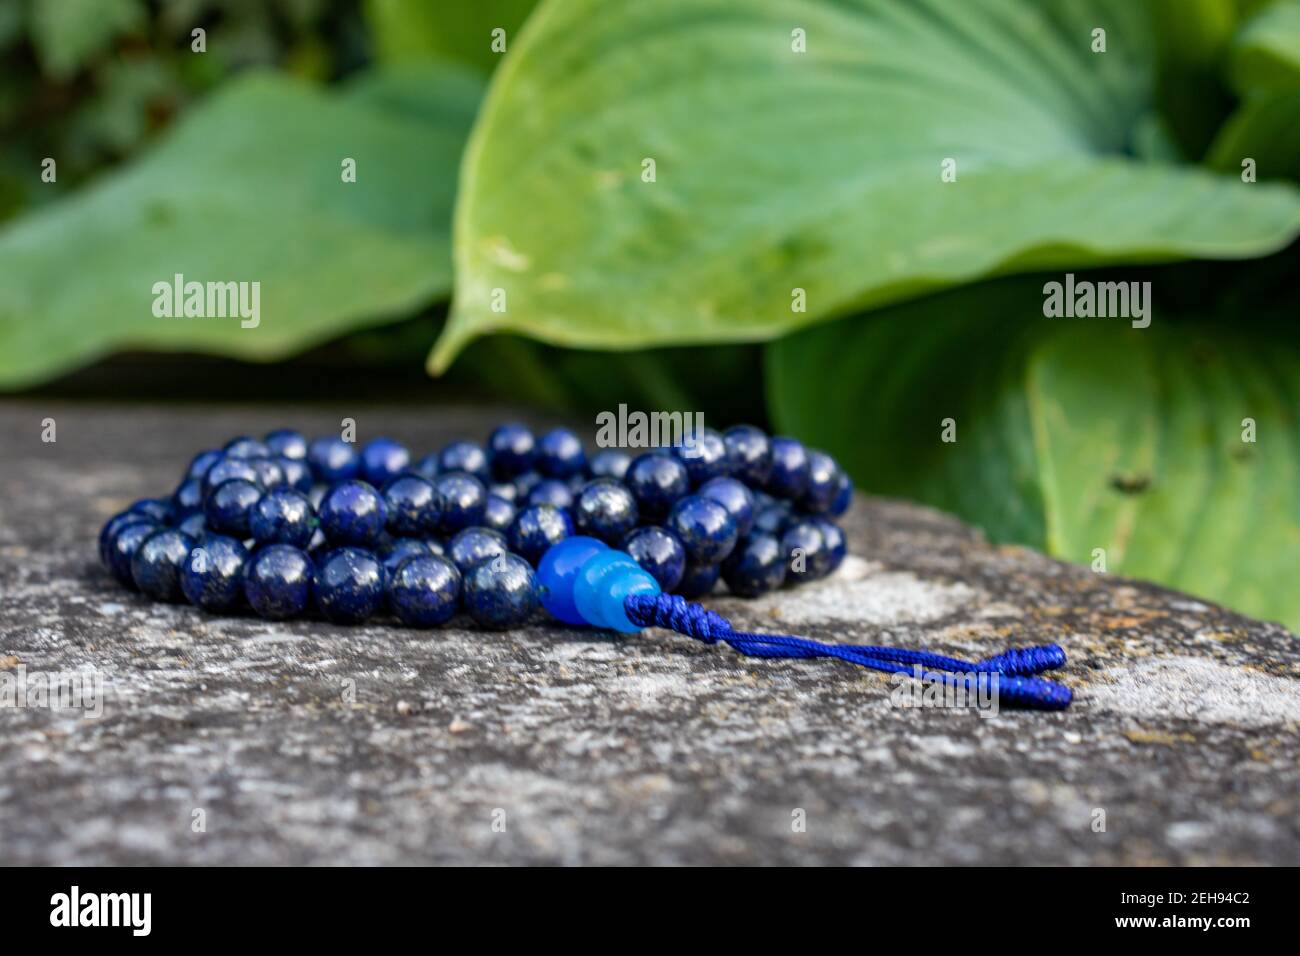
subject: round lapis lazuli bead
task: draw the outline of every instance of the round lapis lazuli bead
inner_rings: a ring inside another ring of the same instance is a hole
[[[490,479],[490,472],[488,454],[481,445],[468,441],[455,441],[444,447],[437,455],[437,473],[466,472],[485,482]]]
[[[518,514],[518,510],[512,501],[495,493],[489,493],[486,498],[483,519],[483,526],[506,533],[514,522]]]
[[[565,623],[578,626],[584,625],[586,621],[579,613],[573,599],[573,591],[577,573],[583,564],[594,555],[608,549],[608,545],[601,540],[585,536],[571,536],[550,547],[543,555],[538,565],[538,580],[542,604],[551,615]]]
[[[311,598],[314,567],[312,561],[303,550],[288,544],[273,544],[257,549],[246,562],[244,577],[244,595],[250,606],[257,615],[270,620],[283,620],[298,616],[306,610]]]
[[[98,540],[98,549],[101,562],[106,569],[112,570],[111,557],[110,558],[112,540],[117,531],[127,524],[132,522],[147,521],[155,523],[153,519],[136,512],[125,511],[115,515],[107,521],[101,530]]]
[[[225,456],[219,449],[208,449],[198,453],[191,461],[187,469],[186,477],[202,480],[210,468]]]
[[[723,437],[727,452],[728,473],[755,488],[765,486],[772,463],[770,442],[766,434],[756,427],[748,425],[739,425],[725,430]]]
[[[479,626],[492,629],[503,629],[522,625],[527,622],[539,605],[538,582],[532,567],[521,557],[507,553],[475,565],[464,577],[463,602],[466,610]]]
[[[837,479],[835,494],[829,510],[833,516],[841,516],[846,512],[852,503],[853,487],[853,482],[847,473],[841,470]]]
[[[228,535],[241,539],[251,537],[250,522],[253,510],[264,494],[258,485],[248,480],[235,478],[225,481],[214,489],[205,502],[204,511],[207,527],[216,533]]]
[[[833,572],[840,566],[847,555],[847,541],[841,528],[832,521],[821,517],[814,519],[822,532],[825,544],[827,556],[825,573],[829,574]]]
[[[715,500],[698,495],[690,495],[678,501],[671,510],[665,526],[677,535],[684,545],[689,561],[696,564],[718,564],[730,554],[738,538],[736,523],[725,507]]]
[[[286,488],[269,492],[256,502],[248,521],[248,529],[252,537],[260,543],[276,543],[289,544],[299,548],[307,548],[318,526],[318,519],[309,499],[301,493]],[[223,489],[219,489],[213,500],[219,497]]]
[[[754,597],[780,588],[785,581],[786,571],[786,557],[781,547],[781,542],[775,535],[759,531],[741,539],[732,553],[722,564],[721,572],[729,590],[735,594],[746,597]]]
[[[270,457],[255,457],[244,460],[253,468],[257,475],[257,484],[266,491],[289,486],[289,483],[285,473],[278,460]]]
[[[313,486],[313,475],[310,467],[305,460],[281,456],[274,459],[275,463],[279,466],[284,476],[285,486],[304,494],[310,493]]]
[[[244,572],[249,553],[241,542],[226,536],[210,535],[192,548],[180,569],[180,587],[186,598],[191,604],[211,613],[227,612],[239,606],[243,602]]]
[[[670,531],[660,526],[644,526],[631,532],[623,542],[623,549],[644,569],[654,577],[664,592],[671,592],[680,581],[685,571],[686,553],[680,539]]]
[[[632,461],[624,477],[623,481],[636,499],[638,513],[643,520],[657,521],[664,518],[674,503],[689,492],[690,483],[686,466],[679,460],[666,452],[655,451],[640,455]]]
[[[387,541],[375,550],[375,554],[384,567],[386,573],[390,579],[400,565],[409,558],[429,555],[434,553],[428,541],[414,538],[395,538]]]
[[[487,493],[482,481],[467,473],[457,472],[438,475],[433,481],[440,507],[438,530],[443,536],[450,536],[467,527],[481,525],[486,506]]]
[[[155,498],[138,499],[129,506],[128,511],[151,519],[160,523],[165,523],[172,517],[172,505],[170,500]]]
[[[391,480],[407,468],[410,462],[410,454],[407,448],[393,439],[382,437],[368,442],[360,451],[362,479],[376,488],[382,488]]]
[[[202,509],[203,505],[202,482],[196,478],[187,478],[178,487],[173,495],[170,512],[173,521],[178,521]]]
[[[556,479],[544,479],[535,484],[527,495],[527,503],[531,505],[551,505],[558,508],[566,509],[572,506],[573,500],[573,493],[566,482]]]
[[[260,477],[257,469],[253,467],[252,463],[245,459],[223,458],[210,467],[202,480],[203,497],[205,502],[217,487],[229,480],[240,479],[260,486]]]
[[[265,443],[247,436],[240,436],[229,441],[223,448],[224,455],[228,458],[243,459],[265,457],[270,455],[271,451]]]
[[[400,536],[431,536],[438,528],[441,510],[437,491],[432,481],[414,474],[405,474],[392,479],[383,491],[387,514],[386,525],[389,533]]]
[[[408,558],[401,563],[390,577],[388,589],[388,601],[393,612],[403,623],[413,627],[435,627],[452,618],[460,606],[462,576],[453,563],[442,556],[427,554]]]
[[[387,518],[386,506],[381,495],[370,484],[357,480],[349,480],[334,486],[322,499],[319,510],[320,527],[330,542],[336,545],[368,546],[378,542],[384,531]]]
[[[159,529],[144,539],[136,550],[131,560],[131,574],[137,588],[146,595],[158,601],[177,602],[183,599],[179,578],[179,570],[194,544],[193,540],[175,529]]]
[[[618,543],[638,522],[638,512],[636,500],[628,488],[616,480],[608,478],[597,478],[585,484],[575,500],[572,513],[575,527],[580,534],[596,537],[609,543]]]
[[[483,527],[473,527],[464,529],[451,538],[447,545],[447,555],[461,573],[465,574],[478,563],[509,552],[505,534]]]
[[[353,445],[335,436],[325,436],[312,441],[308,448],[308,460],[317,481],[327,484],[333,484],[355,478],[360,472],[360,457]]]
[[[754,495],[744,483],[729,477],[718,477],[710,480],[700,487],[696,493],[719,503],[728,511],[736,525],[737,534],[742,537],[749,533],[755,518],[755,506]]]
[[[521,510],[508,532],[509,549],[535,566],[550,547],[574,534],[573,524],[567,512],[550,505],[533,505]]]
[[[788,564],[787,578],[792,581],[801,582],[811,581],[826,575],[832,560],[821,524],[815,519],[803,519],[792,522],[782,534],[781,545],[783,555]]]
[[[593,478],[609,478],[622,481],[632,460],[628,453],[617,449],[605,449],[596,453],[590,460],[589,470]]]
[[[492,472],[499,479],[516,476],[533,468],[536,460],[536,442],[532,431],[522,424],[512,423],[500,426],[491,433],[488,440],[488,451]]]
[[[144,515],[132,514],[130,519],[118,525],[111,533],[106,544],[107,564],[113,576],[118,582],[132,590],[137,589],[132,572],[132,561],[141,544],[161,527],[159,523]]]
[[[691,487],[696,488],[713,478],[727,475],[727,451],[725,443],[721,435],[712,429],[704,429],[673,449],[673,454],[686,467]]]
[[[798,503],[801,509],[812,514],[821,514],[830,510],[839,490],[839,479],[840,469],[832,457],[820,451],[810,450],[808,454],[809,464],[809,479],[807,488]]]
[[[325,617],[332,622],[342,624],[354,624],[363,622],[379,610],[384,600],[385,572],[379,560],[370,552],[359,548],[344,547],[334,550],[316,571],[314,591],[317,606]]]
[[[673,593],[685,598],[693,599],[705,596],[712,592],[720,576],[720,564],[694,563],[688,561],[685,571]]]
[[[771,466],[766,484],[766,491],[776,497],[792,500],[797,500],[806,492],[810,478],[810,465],[808,453],[803,444],[795,439],[783,436],[776,436],[770,440],[771,456]]]
[[[563,428],[556,428],[544,434],[538,442],[537,469],[546,477],[564,479],[583,474],[586,468],[586,457],[582,441],[574,432]]]
[[[309,443],[301,433],[291,429],[280,429],[271,432],[265,436],[264,442],[272,455],[298,461],[306,461]]]

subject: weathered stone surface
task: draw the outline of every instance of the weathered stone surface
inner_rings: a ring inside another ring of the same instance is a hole
[[[1060,642],[1071,656],[1060,677],[1076,691],[1076,704],[1063,714],[894,707],[889,677],[830,662],[758,661],[660,632],[629,638],[539,626],[507,634],[208,618],[191,608],[151,605],[116,588],[95,563],[95,537],[102,520],[135,497],[167,491],[193,450],[284,423],[320,432],[337,426],[340,415],[295,411],[59,407],[25,402],[0,410],[0,673],[96,670],[104,674],[103,717],[37,707],[0,708],[0,863],[393,863],[426,862],[682,863],[1300,863],[1300,654],[1293,634],[1176,593],[1062,564],[1022,549],[991,547],[953,518],[905,504],[864,498],[848,518],[854,555],[831,581],[761,601],[715,600],[738,624],[861,643],[892,643],[978,657],[1016,643]],[[384,432],[424,448],[485,432],[500,412],[351,410],[364,437]],[[57,419],[57,444],[40,442],[43,418]],[[792,832],[795,809],[806,812],[806,832]],[[1094,832],[1095,810],[1105,810],[1105,832]],[[206,832],[194,832],[195,810],[203,810]]]

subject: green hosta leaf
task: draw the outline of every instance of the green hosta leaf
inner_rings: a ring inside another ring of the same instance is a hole
[[[432,58],[457,61],[490,73],[502,59],[502,53],[493,49],[493,30],[504,30],[507,53],[522,23],[538,0],[473,0],[455,3],[432,3],[427,0],[367,0],[365,10],[379,56],[386,62],[399,62]]]
[[[1256,90],[1294,90],[1300,87],[1300,3],[1295,0],[1283,0],[1263,9],[1242,28],[1233,42],[1229,65],[1229,73],[1238,91],[1244,93]]]
[[[1219,131],[1207,157],[1207,163],[1214,168],[1241,173],[1243,160],[1254,159],[1257,178],[1262,179],[1290,178],[1300,180],[1300,87],[1294,90],[1256,92],[1248,97]]]
[[[145,23],[146,10],[141,0],[41,0],[32,5],[30,12],[30,33],[43,67],[48,74],[59,79],[66,79],[76,72],[86,61],[105,50],[118,35],[137,29]]]
[[[466,98],[444,124],[430,122],[411,106],[410,81],[435,89],[439,74],[429,72],[361,86],[344,96],[328,95],[279,77],[257,76],[240,81],[195,109],[157,148],[130,167],[0,230],[0,387],[31,384],[116,348],[209,351],[252,359],[275,359],[351,329],[390,320],[447,293],[450,285],[449,221],[458,164],[476,87],[456,86]],[[153,285],[179,274],[196,282],[260,282],[260,325],[242,329],[239,319],[155,317]],[[356,160],[357,182],[342,182],[342,160]]]
[[[1250,186],[1199,170],[1132,159],[1136,127],[1151,111],[1156,42],[1145,6],[1132,0],[669,0],[631,5],[569,0],[539,7],[497,75],[467,149],[455,224],[457,284],[453,313],[430,363],[443,370],[467,341],[486,332],[509,330],[564,345],[624,348],[670,343],[768,339],[810,323],[999,272],[1185,257],[1251,257],[1284,245],[1300,226],[1300,200],[1291,188]],[[1093,29],[1107,30],[1107,52],[1091,53]],[[941,163],[956,160],[957,182],[941,181]],[[792,311],[793,289],[806,290],[807,312]],[[793,30],[806,31],[806,53],[792,51]],[[655,160],[655,182],[644,181],[646,159]]]
[[[1043,318],[1042,279],[1002,280],[807,330],[768,347],[769,400],[778,426],[838,455],[868,490],[922,499],[982,525],[995,539],[1039,546],[1062,558],[1092,565],[1103,548],[1107,571],[1155,580],[1300,629],[1300,592],[1293,583],[1300,562],[1300,352],[1229,329],[1176,320],[1157,309],[1150,328],[1134,330],[1126,319]],[[1253,421],[1256,443],[1243,442],[1247,419]],[[955,443],[942,440],[947,419],[955,426]]]

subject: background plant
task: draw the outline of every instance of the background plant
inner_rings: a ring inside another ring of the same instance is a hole
[[[614,5],[582,0],[444,5],[403,0],[275,6],[262,48],[279,72],[251,74],[232,55],[194,70],[184,15],[171,28],[161,6],[125,2],[85,5],[78,36],[49,28],[49,5],[25,6],[0,32],[6,57],[36,64],[22,82],[82,105],[7,121],[32,140],[8,175],[12,221],[0,233],[0,383],[26,387],[120,349],[202,350],[256,360],[279,359],[343,334],[405,322],[373,338],[366,354],[415,356],[441,325],[429,368],[492,383],[500,394],[571,410],[628,400],[771,420],[835,452],[867,489],[926,500],[976,521],[991,535],[1092,564],[1101,548],[1108,570],[1162,581],[1298,627],[1300,591],[1287,585],[1300,565],[1300,385],[1294,335],[1296,235],[1300,228],[1300,5],[1293,0],[911,0],[680,0]],[[65,155],[79,111],[96,118],[110,75],[138,55],[167,77],[171,111],[152,109],[115,148],[92,150],[48,196],[31,183],[42,149]],[[151,281],[177,272],[263,279],[265,331],[252,336],[202,323],[158,324],[146,308]],[[1068,270],[1082,277],[1153,282],[1154,324],[1141,331],[1120,320],[1043,319],[1041,285]],[[244,16],[234,3],[193,5],[217,32]],[[358,183],[338,186],[338,156],[358,158]],[[159,141],[120,169],[80,182],[155,137]],[[487,46],[495,26],[510,38],[504,58]],[[954,419],[957,442],[940,441],[941,421]],[[508,311],[492,311],[494,289],[507,290]],[[942,160],[956,160],[956,182],[940,179]],[[1254,160],[1259,182],[1243,182],[1244,158]],[[210,50],[246,49],[212,35]]]

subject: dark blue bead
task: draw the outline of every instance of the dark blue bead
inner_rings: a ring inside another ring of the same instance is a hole
[[[353,445],[335,436],[325,436],[312,441],[308,449],[308,460],[317,481],[327,484],[331,484],[355,478],[360,472],[360,457]]]
[[[191,514],[180,521],[176,526],[178,530],[192,538],[197,542],[201,542],[208,533],[205,514],[200,511]]]
[[[203,505],[202,482],[197,478],[187,478],[176,490],[173,496],[170,511],[173,519],[177,522],[201,509]]]
[[[212,614],[233,610],[242,603],[244,595],[244,569],[249,554],[243,544],[235,539],[219,535],[209,535],[193,547],[180,568],[180,587],[187,600],[192,604]]]
[[[134,501],[127,511],[150,518],[160,523],[166,523],[172,516],[172,508],[170,500],[154,498],[148,498]]]
[[[136,550],[131,560],[131,574],[137,588],[146,595],[158,601],[177,602],[184,600],[179,581],[179,568],[194,546],[194,541],[175,529],[161,529],[146,537]]]
[[[724,476],[728,473],[726,445],[721,435],[713,429],[703,429],[690,444],[683,444],[673,448],[673,454],[686,467],[691,487],[696,488],[713,478]]]
[[[584,485],[574,503],[572,515],[575,528],[579,534],[595,537],[609,544],[617,544],[637,523],[639,514],[636,501],[630,490],[617,480],[610,478],[596,478]]]
[[[623,480],[637,501],[638,513],[642,520],[655,521],[663,519],[674,503],[688,493],[690,484],[686,466],[676,458],[666,452],[654,451],[637,456],[629,466]]]
[[[709,480],[697,490],[697,494],[716,501],[724,507],[732,517],[739,537],[749,534],[754,522],[755,516],[754,498],[749,488],[738,480],[728,477],[721,477]]]
[[[441,508],[438,531],[445,536],[450,536],[464,528],[481,525],[486,507],[487,492],[482,482],[470,474],[459,472],[441,474],[433,480]]]
[[[631,462],[631,456],[627,453],[617,449],[605,449],[598,452],[591,458],[589,468],[592,478],[611,478],[617,480],[622,480]]]
[[[521,496],[517,487],[513,482],[501,482],[499,483],[492,483],[487,486],[487,490],[489,495],[495,496],[512,503],[517,503],[522,500],[523,496]]]
[[[318,509],[321,529],[329,541],[336,546],[344,545],[369,546],[379,541],[386,525],[387,513],[383,497],[370,484],[357,480],[349,480],[336,485],[324,496]]]
[[[225,457],[221,451],[216,449],[208,449],[195,455],[187,469],[186,477],[202,480],[208,470],[218,461]]]
[[[787,580],[791,583],[804,583],[820,578],[828,572],[831,559],[824,532],[815,519],[793,520],[781,537],[781,547],[787,566]]]
[[[383,566],[371,552],[353,547],[342,547],[330,554],[316,571],[314,588],[317,607],[327,619],[337,624],[354,624],[363,622],[379,610],[383,603],[386,579]]]
[[[851,505],[854,487],[852,480],[847,473],[841,470],[837,479],[835,495],[829,510],[830,514],[838,517],[844,514]]]
[[[535,567],[547,549],[554,544],[574,534],[574,527],[568,512],[550,505],[532,505],[520,511],[508,534],[508,544],[511,551],[521,556]]]
[[[160,529],[161,524],[146,516],[137,514],[130,517],[133,519],[120,524],[113,532],[107,541],[107,552],[109,569],[117,581],[132,590],[137,590],[132,573],[132,560],[143,541]]]
[[[730,554],[738,538],[736,524],[726,508],[715,500],[698,495],[690,495],[678,501],[669,513],[666,526],[677,535],[684,545],[689,561],[695,564],[718,564]]]
[[[135,512],[126,511],[115,515],[108,520],[102,528],[98,540],[98,549],[100,560],[104,567],[111,571],[112,567],[110,555],[112,538],[120,528],[131,522],[138,522],[142,520],[154,521],[145,515]]]
[[[422,537],[433,534],[438,529],[440,514],[440,505],[438,494],[432,481],[414,474],[406,474],[394,478],[384,490],[384,499],[387,512],[387,530],[392,534],[400,536]]]
[[[548,477],[563,479],[583,474],[586,468],[586,457],[582,441],[574,432],[563,428],[556,428],[543,435],[538,444],[537,468],[542,474]]]
[[[446,547],[447,555],[463,575],[478,563],[508,552],[508,545],[504,534],[484,527],[472,527],[464,529],[451,538]]]
[[[298,461],[306,461],[308,449],[307,439],[301,433],[290,429],[279,429],[266,435],[264,441],[272,456],[285,458]]]
[[[768,505],[757,512],[751,531],[761,531],[780,536],[791,519],[792,509],[788,503],[778,503]]]
[[[499,479],[513,477],[533,468],[536,457],[536,443],[533,433],[524,425],[512,423],[500,426],[492,432],[488,439],[487,448],[492,472]]]
[[[313,486],[313,473],[306,461],[301,459],[293,459],[282,456],[274,459],[275,463],[279,466],[284,476],[284,486],[304,494],[309,494]]]
[[[308,498],[299,492],[285,488],[266,493],[255,505],[248,521],[248,529],[252,537],[260,543],[276,543],[289,544],[299,548],[306,548],[318,527],[318,519]],[[212,500],[219,498],[222,489],[218,489]]]
[[[754,426],[739,425],[725,430],[723,437],[727,452],[728,473],[754,487],[759,488],[765,485],[772,463],[770,441],[764,432]]]
[[[847,554],[847,542],[844,534],[837,524],[827,518],[816,518],[815,521],[823,534],[827,554],[825,574],[829,574],[835,571],[842,563]]]
[[[490,477],[489,462],[487,452],[479,444],[468,441],[455,441],[443,448],[437,456],[438,473],[455,472],[463,472],[473,475],[486,483]]]
[[[524,625],[536,610],[539,604],[538,583],[532,567],[521,557],[511,554],[504,554],[493,559],[479,563],[465,576],[462,590],[465,609],[480,627],[495,629],[504,629]]]
[[[267,491],[289,487],[289,483],[283,469],[275,458],[264,457],[252,457],[245,460],[253,467],[258,476],[257,483],[261,488]]]
[[[212,493],[215,488],[229,480],[238,479],[260,485],[259,473],[248,460],[224,458],[211,466],[202,480],[202,487],[203,497],[205,501]]]
[[[771,467],[765,487],[768,492],[777,497],[796,501],[806,492],[810,479],[810,464],[808,452],[800,441],[788,437],[778,436],[771,439]]]
[[[528,496],[531,492],[543,479],[540,473],[534,470],[530,470],[515,477],[513,481],[517,494],[521,499],[526,500]]]
[[[430,479],[434,478],[439,472],[438,453],[430,453],[420,458],[414,465],[411,470],[422,477]]]
[[[386,573],[390,579],[392,575],[403,562],[411,557],[426,556],[434,553],[427,541],[414,538],[396,538],[388,541],[375,550],[375,554],[384,567]]]
[[[412,627],[432,627],[442,624],[454,616],[460,605],[462,577],[453,563],[443,557],[432,554],[412,557],[402,562],[390,579],[388,587],[388,601],[395,615],[405,624]]]
[[[688,599],[696,599],[707,595],[712,592],[720,576],[720,566],[716,564],[696,564],[688,562],[682,577],[673,593]]]
[[[646,526],[634,530],[626,537],[622,547],[641,567],[652,575],[665,593],[670,592],[679,584],[685,572],[686,564],[686,551],[680,539],[672,532],[660,526]]]
[[[573,493],[566,482],[554,479],[547,479],[539,482],[530,490],[527,496],[527,504],[532,505],[551,505],[558,508],[566,509],[572,506],[573,500]]]
[[[250,520],[254,508],[263,495],[261,488],[251,481],[235,478],[222,483],[209,495],[205,503],[204,510],[207,527],[214,532],[242,539],[250,537]]]
[[[518,510],[512,502],[493,493],[489,493],[486,499],[483,520],[484,526],[503,533],[507,532],[517,516]]]
[[[839,490],[839,479],[840,469],[832,457],[820,451],[809,450],[809,482],[805,492],[798,502],[800,508],[807,513],[820,514],[829,511]]]
[[[368,442],[361,450],[361,478],[376,488],[382,488],[392,479],[406,469],[410,462],[410,454],[406,447],[389,438],[380,437]]]
[[[730,591],[742,597],[754,597],[781,588],[786,576],[786,556],[776,535],[760,531],[741,539],[732,553],[722,565],[722,575]]]
[[[311,598],[314,566],[307,554],[299,548],[284,544],[273,544],[257,549],[246,562],[244,577],[244,594],[252,610],[261,617],[272,620],[283,620],[301,615],[307,608]]]
[[[229,441],[223,448],[223,452],[226,457],[238,459],[243,458],[266,457],[270,455],[271,451],[265,443],[247,436],[240,436]]]

